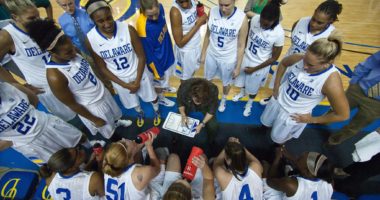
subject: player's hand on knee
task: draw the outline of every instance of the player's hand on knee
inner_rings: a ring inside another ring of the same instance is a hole
[[[292,113],[291,118],[298,123],[311,123],[312,119],[311,121],[312,117],[310,113],[306,113],[308,114],[293,114]]]

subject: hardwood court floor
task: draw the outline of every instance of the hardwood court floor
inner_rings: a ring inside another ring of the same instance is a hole
[[[344,44],[344,50],[341,56],[336,60],[335,64],[344,71],[347,71],[344,66],[348,67],[348,71],[353,71],[357,63],[364,61],[369,55],[380,50],[380,0],[339,0],[343,5],[343,10],[339,17],[339,21],[333,24],[343,33],[345,42],[360,44],[362,45],[354,45]],[[281,7],[283,18],[281,23],[286,32],[287,36],[280,60],[289,47],[290,43],[289,35],[292,24],[302,17],[312,15],[316,7],[323,1],[321,0],[289,0],[287,4]],[[111,4],[113,8],[115,18],[122,14],[126,8],[128,8],[132,1],[138,0],[112,0]],[[170,22],[169,13],[173,0],[164,0],[160,1],[164,6],[168,27],[170,27]],[[54,18],[57,18],[63,11],[57,4],[55,0],[51,0],[54,11]],[[260,90],[256,100],[258,100],[271,94],[271,90],[265,87]],[[208,7],[217,6],[218,0],[201,0]],[[236,0],[236,7],[243,9],[247,0]],[[344,88],[348,88],[349,79],[343,72],[342,77]],[[179,79],[172,77],[170,82],[173,86],[178,87],[180,83]],[[203,69],[200,69],[195,75],[199,77],[203,77]],[[136,15],[126,21],[134,25]],[[238,92],[234,87],[230,93],[229,98]],[[215,80],[216,83],[221,91],[221,81]],[[204,36],[206,28],[204,25],[201,30]],[[44,16],[45,12],[41,10],[41,16]],[[377,48],[371,48],[366,45],[379,47]],[[322,104],[326,104],[325,100]],[[205,12],[208,12],[207,7]]]

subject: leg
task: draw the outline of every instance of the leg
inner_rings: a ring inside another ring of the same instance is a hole
[[[170,154],[167,160],[166,167],[166,171],[177,172],[181,173],[181,165],[179,156],[176,154]]]

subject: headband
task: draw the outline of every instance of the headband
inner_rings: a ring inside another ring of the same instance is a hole
[[[125,145],[120,142],[116,142],[116,144],[118,144],[122,146],[127,154],[128,154],[127,147],[126,149]]]
[[[87,8],[87,12],[89,16],[90,15],[100,8],[102,8],[107,7],[111,9],[111,7],[106,2],[102,1],[98,1],[93,3]]]
[[[309,152],[307,158],[307,167],[309,171],[313,176],[317,176],[317,173],[319,169],[327,158],[325,155],[315,152]]]
[[[49,51],[51,51],[56,45],[60,37],[62,37],[64,34],[65,33],[61,31],[55,38],[46,50]]]

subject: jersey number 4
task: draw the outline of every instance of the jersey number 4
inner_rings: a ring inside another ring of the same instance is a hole
[[[243,186],[239,196],[239,200],[254,200],[254,199],[251,195],[249,188],[249,186],[250,185],[247,184],[243,185]]]

